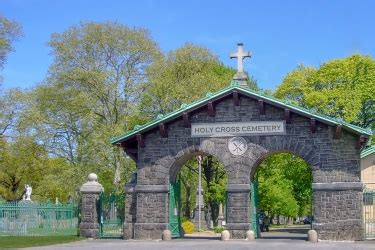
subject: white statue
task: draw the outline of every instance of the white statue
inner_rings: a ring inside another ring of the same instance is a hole
[[[31,201],[31,198],[32,190],[31,186],[27,185],[25,185],[25,200],[27,201]]]

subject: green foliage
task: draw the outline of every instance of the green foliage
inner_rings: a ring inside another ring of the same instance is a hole
[[[74,169],[71,178],[76,186],[82,185],[88,173],[96,172],[105,186],[107,190],[117,190],[128,180],[135,167],[134,163],[124,157],[121,148],[113,147],[109,142],[109,138],[131,128],[136,124],[146,120],[138,111],[137,107],[144,85],[148,80],[146,70],[160,55],[159,49],[151,39],[147,30],[138,28],[132,28],[113,22],[102,23],[88,22],[74,26],[61,33],[53,34],[49,44],[55,59],[50,68],[48,77],[44,83],[38,86],[30,92],[27,103],[28,109],[23,113],[19,129],[38,138],[44,145],[51,155],[65,159]]]
[[[5,91],[0,91],[0,111],[1,109],[0,116],[0,138],[6,137],[12,134],[16,134],[14,128],[19,124],[19,118],[20,114],[24,108],[24,102],[25,94],[21,91],[17,89],[9,89]]]
[[[369,127],[375,130],[375,61],[369,56],[356,54],[345,58],[333,60],[327,62],[321,65],[318,69],[307,67],[301,65],[295,70],[287,74],[283,81],[276,91],[275,96],[279,98],[284,98],[289,99],[303,106],[316,109],[318,111],[331,116],[341,118],[348,122],[364,127]]]
[[[204,156],[202,162],[202,183],[204,202],[205,207],[209,207],[211,212],[211,216],[215,226],[217,222],[219,211],[219,207],[220,203],[225,204],[225,194],[227,183],[227,176],[223,165],[215,158],[211,156]],[[198,164],[197,159],[193,158],[188,160],[181,169],[180,176],[181,184],[182,182],[181,195],[183,216],[190,218],[190,212],[196,207],[196,193],[198,186]]]
[[[188,43],[182,47],[168,53],[165,58],[162,58],[154,63],[149,69],[150,82],[146,87],[146,91],[142,99],[141,110],[153,117],[159,113],[164,114],[180,107],[182,103],[189,103],[203,96],[208,92],[213,92],[227,85],[235,73],[233,69],[225,67],[209,49]]]
[[[214,227],[213,229],[215,233],[222,233],[225,229],[226,228],[220,227]]]
[[[59,159],[49,158],[47,152],[42,145],[35,143],[33,139],[29,137],[19,137],[15,142],[8,142],[0,138],[0,197],[9,201],[20,200],[23,194],[25,185],[30,184],[33,189],[33,199],[38,200],[54,200],[56,196],[62,201],[68,200],[68,194],[73,192],[72,187],[68,185],[69,181],[69,177],[64,174],[68,166],[63,160]]]
[[[193,223],[191,221],[187,220],[188,221],[184,221],[181,225],[182,228],[185,234],[190,234],[194,232],[195,231],[195,227]]]
[[[41,246],[54,245],[64,243],[74,242],[76,241],[83,240],[86,238],[74,236],[3,236],[1,237],[0,238],[0,243],[1,247],[6,249],[11,248],[17,248],[36,247]]]
[[[196,192],[198,185],[197,162],[195,158],[191,159],[185,163],[184,167],[182,167],[180,172],[181,188],[181,203],[183,215],[186,218],[190,218],[190,214],[193,209],[195,208],[196,196]]]
[[[311,189],[312,175],[311,170],[304,160],[294,155],[287,153],[281,153],[272,155],[262,162],[257,172],[257,176],[259,185],[260,210],[267,211],[271,214],[288,216],[289,217],[300,216],[305,215],[310,213],[312,192]]]
[[[2,69],[3,68],[6,61],[6,58],[7,54],[13,50],[12,43],[12,42],[20,37],[22,33],[20,25],[17,23],[8,19],[4,16],[0,15],[0,69]]]

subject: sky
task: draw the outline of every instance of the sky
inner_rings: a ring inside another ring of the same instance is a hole
[[[21,24],[24,36],[14,43],[15,52],[9,54],[4,70],[0,73],[4,78],[2,85],[6,88],[18,87],[29,88],[43,81],[53,60],[48,43],[52,33],[60,33],[82,21],[115,21],[133,27],[141,27],[149,29],[152,37],[165,53],[182,46],[188,42],[209,48],[227,66],[236,67],[236,59],[229,59],[229,53],[236,50],[236,43],[244,42],[244,48],[252,53],[252,58],[245,59],[245,70],[257,80],[260,88],[273,89],[282,81],[284,76],[299,64],[317,67],[324,62],[358,53],[375,56],[375,1],[367,0],[356,1],[342,0],[308,0],[304,1],[290,0],[277,1],[235,0],[228,1],[220,0],[190,0],[186,1],[146,0],[128,1],[100,0],[0,0],[0,14]]]

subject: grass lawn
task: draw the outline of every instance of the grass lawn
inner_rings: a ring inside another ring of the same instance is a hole
[[[80,237],[74,236],[0,236],[0,249],[9,248],[17,248],[30,247],[41,246],[65,243],[77,241],[85,239]]]

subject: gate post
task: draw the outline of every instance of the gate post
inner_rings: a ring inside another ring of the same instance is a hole
[[[226,227],[230,234],[233,239],[245,239],[246,233],[251,227],[249,215],[250,213],[250,194],[249,196],[250,188],[250,184],[228,184],[227,193],[228,197],[227,198],[227,220]]]
[[[132,177],[132,181],[125,185],[125,200],[124,198],[125,206],[124,213],[125,213],[124,217],[123,232],[123,239],[127,240],[128,239],[133,239],[134,237],[134,223],[136,223],[137,202],[136,201],[137,196],[135,191],[136,181],[136,174],[134,173]]]
[[[98,207],[99,197],[100,193],[104,191],[103,186],[98,182],[98,178],[96,174],[92,173],[88,175],[88,181],[81,186],[80,190],[82,197],[81,217],[80,228],[80,236],[88,238],[99,238],[99,218],[97,209]]]

